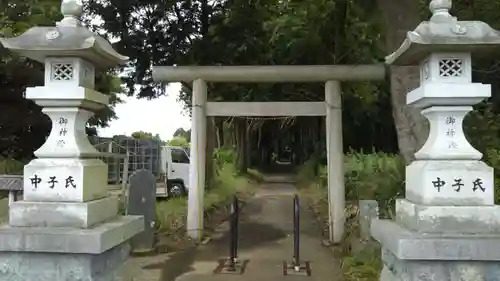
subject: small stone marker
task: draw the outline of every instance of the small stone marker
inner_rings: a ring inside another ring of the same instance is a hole
[[[139,215],[144,216],[144,231],[132,239],[132,248],[135,250],[144,250],[142,249],[150,250],[154,248],[155,232],[156,206],[156,180],[154,176],[150,171],[143,169],[135,171],[130,177],[129,182],[130,183],[126,209],[127,211],[127,215]]]
[[[359,200],[359,210],[360,230],[361,238],[365,240],[370,240],[371,238],[370,229],[371,221],[378,218],[379,214],[378,202],[375,200]]]

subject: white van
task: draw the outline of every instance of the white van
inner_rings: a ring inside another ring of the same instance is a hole
[[[176,197],[186,195],[188,191],[190,159],[188,149],[183,147],[165,146],[160,149],[161,151],[160,170],[163,177],[162,184],[157,186],[157,197]]]

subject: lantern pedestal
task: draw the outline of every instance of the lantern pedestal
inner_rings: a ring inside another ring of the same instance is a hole
[[[126,271],[124,264],[129,255],[130,247],[128,240],[137,233],[137,229],[143,228],[143,221],[134,217],[118,217],[109,222],[100,224],[90,229],[82,229],[67,227],[14,227],[6,225],[0,227],[0,280],[23,281],[28,280],[51,281],[81,280],[98,281],[127,281],[132,280],[131,273]]]
[[[439,233],[431,234],[417,233],[406,229],[391,221],[377,220],[372,225],[372,235],[383,245],[382,254],[384,265],[380,278],[381,281],[412,281],[447,280],[451,281],[486,280],[497,280],[500,273],[500,234],[461,234],[454,234],[444,235]]]
[[[64,18],[54,27],[33,27],[16,38],[0,38],[4,47],[21,55],[45,64],[45,86],[27,88],[26,98],[34,101],[52,121],[52,130],[45,143],[34,153],[37,158],[25,166],[23,178],[24,200],[12,203],[9,212],[9,225],[0,226],[0,280],[21,281],[33,280],[42,281],[116,281],[133,280],[131,274],[125,271],[124,265],[130,251],[129,240],[144,229],[144,217],[118,215],[118,200],[108,194],[108,166],[98,158],[99,153],[89,142],[85,131],[87,122],[94,112],[108,105],[108,96],[94,90],[96,68],[106,69],[126,62],[128,58],[116,53],[109,42],[82,26],[79,20],[83,10],[81,0],[63,0],[61,7]]]
[[[462,125],[467,113],[473,110],[472,106],[491,96],[491,86],[472,82],[472,54],[482,56],[491,50],[500,48],[500,34],[484,23],[475,21],[461,22],[447,12],[451,7],[451,0],[432,0],[430,6],[433,14],[430,20],[423,22],[413,31],[409,33],[400,48],[386,58],[386,63],[398,66],[420,65],[420,87],[407,94],[407,104],[419,109],[429,122],[430,132],[427,141],[420,150],[415,153],[415,161],[406,167],[406,198],[397,200],[395,220],[372,220],[371,235],[381,244],[384,267],[381,273],[380,281],[460,281],[477,280],[488,281],[498,280],[500,273],[500,206],[494,205],[494,170],[479,159],[483,156],[467,141]]]

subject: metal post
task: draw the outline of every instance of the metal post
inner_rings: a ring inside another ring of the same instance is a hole
[[[299,271],[300,269],[300,210],[299,199],[298,195],[294,195],[294,203],[293,207],[294,211],[294,251],[293,264],[295,271]]]
[[[234,239],[233,256],[233,260],[234,258],[235,262],[238,257],[238,236],[239,216],[239,202],[237,196],[234,196],[233,200],[234,220]]]
[[[240,207],[240,203],[237,196],[233,196],[233,201],[231,205],[231,213],[229,219],[230,228],[229,231],[229,257],[226,259],[219,259],[219,264],[213,273],[232,274],[236,274],[240,275],[244,273],[247,263],[248,265],[249,260],[238,260],[238,233],[239,223]]]
[[[228,266],[228,270],[232,271],[236,270],[237,253],[238,241],[238,231],[239,211],[238,200],[236,196],[234,196],[233,200],[231,213],[230,218],[230,226],[229,253]]]
[[[311,276],[311,270],[309,261],[301,261],[300,258],[300,203],[298,194],[295,194],[293,201],[293,258],[291,262],[283,261],[283,275],[290,275],[288,274],[297,275],[297,274],[302,275]]]

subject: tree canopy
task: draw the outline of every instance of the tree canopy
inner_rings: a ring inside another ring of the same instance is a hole
[[[189,143],[186,138],[182,137],[175,137],[170,140],[169,140],[167,144],[170,146],[188,147],[189,147]]]
[[[354,64],[382,62],[385,56],[396,49],[406,32],[415,28],[420,21],[429,17],[428,1],[407,0],[394,2],[389,0],[367,1],[338,0],[332,1],[319,0],[303,1],[294,0],[278,1],[261,0],[257,1],[235,0],[228,1],[188,0],[172,1],[92,0],[89,5],[89,12],[105,19],[99,27],[121,40],[115,46],[121,51],[132,58],[129,68],[136,70],[128,73],[129,94],[136,94],[141,97],[154,97],[164,94],[163,85],[153,83],[151,76],[152,65],[182,65],[331,64]],[[405,107],[404,96],[409,88],[416,86],[419,78],[404,70],[393,68],[391,72],[391,80],[374,83],[343,83],[343,99],[344,141],[346,149],[365,150],[375,149],[390,152],[400,151],[408,160],[427,136],[426,123],[418,112]],[[295,150],[302,150],[301,154],[309,155],[319,148],[318,139],[324,141],[324,121],[320,118],[316,121],[304,118],[270,119],[231,118],[226,120],[215,120],[214,124],[220,138],[220,130],[226,123],[237,136],[238,129],[249,132],[250,142],[266,146],[262,140],[270,139],[273,133],[281,132],[289,142],[295,143]],[[299,84],[277,85],[266,85],[210,84],[209,89],[209,99],[229,101],[246,100],[324,100],[323,85]],[[477,1],[455,0],[453,13],[463,20],[483,20],[495,27],[500,23],[495,14],[500,1]],[[491,70],[486,73],[475,71],[476,79],[494,84],[494,98],[484,106],[496,117],[495,106],[498,70],[489,62],[479,62],[478,68]],[[191,95],[190,85],[185,84],[180,96],[189,111]],[[472,119],[484,116],[485,110],[479,108]],[[133,92],[135,83],[142,85],[138,93]],[[420,128],[412,131],[409,127]]]
[[[141,140],[150,140],[157,141],[161,143],[164,143],[159,135],[159,134],[152,135],[154,134],[147,132],[142,131],[132,132],[131,137],[133,138]]]
[[[355,1],[351,0],[272,1],[268,0],[251,1],[243,0],[218,1],[198,0],[167,1],[163,0],[136,1],[132,0],[91,0],[86,3],[86,18],[100,17],[102,21],[91,22],[93,29],[113,40],[116,49],[132,59],[122,71],[128,94],[146,98],[154,98],[165,94],[165,85],[152,82],[151,71],[153,65],[239,65],[360,64],[379,63],[400,44],[407,31],[414,29],[419,22],[429,17],[428,1],[400,0]],[[387,152],[401,152],[408,162],[413,153],[427,137],[426,124],[418,112],[406,107],[404,98],[407,91],[418,84],[418,73],[411,69],[391,68],[390,79],[376,83],[343,83],[343,100],[344,148],[358,150],[379,150]],[[324,157],[325,127],[324,118],[257,118],[211,118],[209,122],[209,134],[216,137],[211,146],[235,146],[241,156],[240,164],[263,161],[282,148],[291,146],[299,163],[312,155]],[[323,85],[315,84],[209,84],[209,99],[217,101],[318,101],[324,99]],[[493,97],[475,110],[467,120],[467,128],[475,145],[483,148],[495,146],[498,142],[499,127],[485,120],[497,120],[498,104],[499,70],[494,60],[474,62],[474,80],[492,84]],[[33,24],[51,24],[58,16],[58,1],[31,1],[30,6],[19,4],[8,4],[8,10],[1,15],[9,20],[1,27],[5,34],[17,34]],[[11,83],[5,89],[12,89],[16,93],[22,93],[24,87],[38,83],[35,75],[37,67],[34,63],[16,58],[2,60],[2,83]],[[452,12],[462,20],[482,20],[495,27],[500,27],[500,21],[495,13],[500,5],[500,1],[456,0]],[[191,100],[191,85],[185,83],[179,96],[189,111]],[[23,115],[31,118],[26,124],[42,123],[39,112],[34,109]],[[91,124],[105,125],[109,112],[102,115]],[[190,134],[178,130],[175,135],[189,140]],[[472,132],[480,132],[489,135],[479,140]],[[9,135],[21,138],[19,132],[13,129]],[[30,77],[22,77],[28,71],[17,71],[30,67]],[[14,117],[1,111],[4,121]],[[29,101],[23,100],[25,108],[34,107]],[[111,85],[110,80],[103,79],[103,85]],[[38,132],[48,130],[37,124]],[[9,73],[16,73],[17,80],[13,80]],[[31,142],[30,138],[23,134],[22,139]],[[36,17],[36,9],[44,10]],[[247,156],[249,151],[259,151]]]
[[[175,137],[184,138],[187,142],[188,144],[191,140],[191,129],[186,130],[183,128],[178,128],[174,133],[173,135],[175,139]]]

